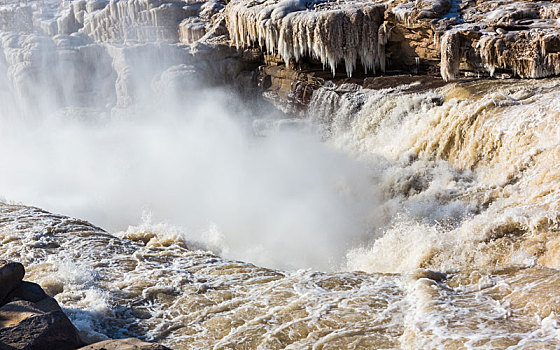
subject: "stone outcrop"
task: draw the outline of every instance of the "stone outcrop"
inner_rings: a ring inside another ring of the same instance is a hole
[[[277,54],[288,66],[304,59],[317,59],[335,73],[337,64],[344,61],[348,77],[352,75],[359,61],[367,71],[378,67],[382,72],[394,70],[414,73],[433,72],[438,68],[445,80],[456,79],[460,71],[493,76],[498,72],[522,78],[538,78],[560,74],[560,30],[556,22],[560,12],[560,4],[556,1],[470,1],[463,4],[452,0],[375,2],[363,3],[359,2],[329,1],[317,3],[301,1],[262,2],[237,0],[230,3],[226,8],[229,32],[233,44],[239,47],[257,44],[270,54]]]
[[[26,271],[21,263],[6,261],[0,261],[0,349],[75,349],[83,344],[77,330],[54,299],[48,296],[38,284],[22,281]]]
[[[259,70],[259,85],[262,89],[264,98],[286,113],[296,115],[303,111],[310,101],[314,91],[325,83],[325,79],[317,76],[313,73],[308,73],[299,71],[283,66],[261,66]]]
[[[560,30],[557,22],[560,15],[560,1],[504,1],[406,0],[384,1],[316,0],[233,0],[228,2],[219,0],[126,0],[110,1],[80,0],[61,3],[29,0],[26,4],[8,0],[0,8],[0,30],[13,33],[44,36],[70,35],[83,42],[84,50],[98,50],[91,43],[108,43],[128,46],[140,43],[165,42],[175,46],[196,44],[209,45],[220,53],[227,51],[222,47],[260,49],[260,63],[279,62],[294,70],[305,71],[305,67],[329,69],[335,77],[338,70],[346,75],[388,73],[439,74],[446,80],[452,80],[463,75],[482,76],[537,78],[560,74]],[[12,38],[2,47],[35,46],[43,51],[48,47],[39,39],[18,43]],[[236,54],[226,54],[250,67],[254,60],[246,61],[246,49]],[[54,57],[53,60],[68,62],[69,58]],[[185,57],[177,64],[188,64]]]
[[[12,292],[20,287],[24,276],[25,272],[23,265],[19,263],[4,260],[0,260],[0,303],[5,300]]]
[[[181,21],[178,28],[179,32],[179,40],[183,43],[190,44],[202,38],[207,33],[211,31],[213,27],[217,25],[221,18],[220,14],[224,8],[225,4],[217,0],[204,1],[200,1],[189,2],[185,9],[188,13],[188,17]]]
[[[27,301],[20,300],[11,302],[1,307],[0,308],[0,344],[0,348],[13,349],[51,349],[70,350],[79,347],[82,343],[77,331],[68,318],[61,310],[46,311],[37,305]]]
[[[514,76],[524,78],[540,78],[560,74],[560,29],[557,24],[560,16],[560,3],[544,1],[507,1],[498,3],[478,1],[465,4],[461,11],[461,22],[443,34],[443,38],[452,38],[441,42],[442,58],[441,64],[443,77],[447,80],[451,80],[457,76],[458,67],[466,71],[486,72],[493,76],[499,71]],[[444,56],[443,52],[455,50],[457,54]]]

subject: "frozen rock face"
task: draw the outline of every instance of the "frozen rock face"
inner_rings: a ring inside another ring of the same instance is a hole
[[[218,0],[198,1],[124,0],[120,1],[84,0],[58,2],[53,0],[29,1],[24,4],[13,0],[7,0],[0,7],[0,99],[16,99],[21,113],[31,116],[39,111],[56,112],[66,108],[99,109],[118,113],[158,94],[177,94],[181,87],[194,82],[213,85],[237,81],[257,85],[244,70],[257,68],[255,64],[261,57],[259,53],[255,55],[250,51],[239,51],[229,45],[224,14],[224,4]],[[173,89],[166,88],[168,81]]]
[[[23,34],[1,33],[0,51],[4,60],[0,60],[0,69],[6,76],[6,83],[12,86],[11,90],[17,99],[22,100],[21,106],[32,108],[48,110],[65,106],[88,107],[99,107],[113,102],[114,98],[114,87],[115,75],[112,65],[112,60],[103,47],[94,43],[86,35],[59,35],[54,38],[39,36],[31,34]]]
[[[381,65],[380,61],[384,43],[378,40],[378,32],[383,20],[384,6],[375,2],[355,1],[328,1],[315,3],[305,0],[261,1],[251,1],[236,0],[229,3],[226,8],[227,25],[231,39],[236,47],[244,47],[257,44],[269,53],[277,53],[289,66],[291,61],[297,62],[306,57],[317,59],[325,66],[329,67],[334,75],[338,64],[344,64],[347,75],[351,76],[359,60],[367,72],[375,72]]]
[[[493,76],[500,72],[523,78],[538,78],[560,74],[560,29],[558,25],[558,19],[560,15],[560,6],[559,2],[527,1],[485,2],[479,1],[472,3],[467,3],[461,10],[460,20],[452,29],[442,33],[441,48],[441,70],[443,78],[450,81],[455,78],[460,68],[464,70],[478,72],[486,72]]]
[[[81,32],[98,42],[129,44],[151,42],[190,43],[196,41],[209,31],[214,24],[213,17],[223,10],[225,4],[217,0],[202,1],[194,0],[83,0],[65,1],[61,2],[50,0],[30,0],[24,4],[14,0],[7,0],[0,7],[0,30],[19,33],[32,33],[51,36]]]
[[[120,42],[125,41],[141,42],[154,41],[177,42],[178,38],[177,26],[186,15],[183,1],[137,0],[127,0],[125,1],[112,1],[99,10],[89,11],[86,5],[84,16],[84,32],[95,40],[106,42]]]
[[[232,42],[236,47],[245,47],[257,44],[272,57],[276,54],[289,67],[304,60],[317,60],[334,73],[338,64],[344,64],[347,76],[351,76],[359,62],[370,72],[396,70],[415,73],[439,71],[444,80],[454,80],[462,71],[484,76],[504,75],[525,78],[538,78],[560,74],[560,32],[558,24],[560,5],[559,1],[477,1],[463,2],[452,0],[428,0],[418,1],[400,0],[389,2],[328,1],[315,3],[303,0],[265,1],[234,0],[226,6],[227,25]]]
[[[42,108],[46,105],[105,108],[109,106],[126,108],[152,94],[155,85],[175,74],[173,86],[182,86],[175,80],[194,75],[215,84],[234,84],[235,89],[242,87],[252,91],[256,85],[256,75],[260,74],[266,96],[269,100],[279,99],[288,102],[286,109],[295,112],[307,103],[309,93],[319,85],[315,82],[308,84],[307,79],[317,73],[323,80],[342,79],[341,75],[358,79],[381,72],[441,75],[446,82],[462,75],[537,78],[560,74],[560,1],[513,1],[397,0],[390,2],[351,0],[233,0],[227,3],[221,0],[77,0],[73,1],[29,0],[25,3],[7,0],[0,7],[1,54],[0,59],[0,96],[9,95],[35,102],[30,105]],[[37,94],[35,86],[57,81],[48,94]],[[256,67],[263,64],[270,66],[257,72]]]
[[[28,33],[32,31],[33,26],[32,15],[32,9],[27,6],[21,6],[5,5],[0,7],[0,29],[3,31],[24,32]]]
[[[220,16],[223,11],[225,5],[221,2],[217,0],[204,1],[196,0],[193,3],[189,2],[187,6],[184,7],[188,14],[188,17],[183,20],[179,25],[179,38],[182,43],[190,44],[202,38],[207,33],[211,31],[214,26],[219,25],[220,20],[224,16]]]

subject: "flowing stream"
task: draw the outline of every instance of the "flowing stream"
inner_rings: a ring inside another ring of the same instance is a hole
[[[157,341],[176,349],[399,349],[440,348],[535,349],[560,347],[560,275],[556,269],[560,264],[560,79],[456,82],[436,89],[419,89],[412,84],[381,90],[341,87],[330,83],[314,92],[307,118],[291,118],[260,102],[242,100],[235,91],[206,84],[200,66],[188,60],[188,49],[141,45],[131,51],[94,44],[79,36],[59,36],[50,41],[31,36],[6,34],[2,37],[3,57],[0,63],[0,196],[0,256],[25,263],[28,280],[39,283],[60,302],[83,335],[91,340],[131,335]]]

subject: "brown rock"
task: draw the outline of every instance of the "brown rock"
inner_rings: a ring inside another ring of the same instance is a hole
[[[44,290],[37,284],[32,282],[22,281],[19,287],[15,289],[8,295],[7,300],[8,302],[14,299],[18,299],[27,301],[32,302],[37,302],[44,299],[48,297]]]
[[[4,301],[13,290],[19,287],[25,274],[25,270],[22,264],[14,262],[4,260],[0,260],[0,305],[3,305]]]
[[[82,345],[76,329],[66,315],[61,311],[53,311],[46,313],[32,303],[25,301],[15,301],[7,304],[0,308],[0,349],[51,350],[49,349],[65,350],[75,349]]]
[[[44,312],[58,311],[62,311],[61,307],[59,305],[55,299],[47,296],[47,297],[39,301],[34,303],[35,306]]]
[[[32,302],[34,306],[44,312],[58,311],[62,311],[62,309],[54,298],[48,296],[41,286],[37,284],[32,282],[22,281],[19,287],[15,289],[6,297],[5,302],[8,302],[20,300]]]
[[[138,339],[134,338],[127,338],[123,339],[109,340],[96,343],[80,348],[80,350],[170,350],[166,347],[158,344],[144,342]]]

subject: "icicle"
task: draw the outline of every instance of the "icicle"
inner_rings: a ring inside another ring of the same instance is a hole
[[[334,75],[338,64],[344,62],[347,75],[351,76],[356,67],[359,57],[366,71],[373,71],[381,65],[379,51],[384,49],[384,44],[378,45],[378,29],[383,20],[384,6],[376,3],[355,5],[350,3],[343,9],[334,10],[323,3],[320,10],[310,10],[314,6],[312,0],[285,0],[275,3],[261,2],[247,8],[247,2],[233,1],[226,6],[226,17],[228,30],[236,46],[248,46],[255,42],[264,43],[268,52],[272,53],[276,50],[287,65],[292,59],[298,63],[305,56],[318,59],[325,67],[329,67]],[[385,60],[383,55],[383,66]]]
[[[460,54],[460,46],[461,42],[460,33],[451,31],[444,34],[441,40],[441,57],[440,70],[442,78],[446,81],[450,81],[455,79],[459,71],[459,66],[461,57]]]

